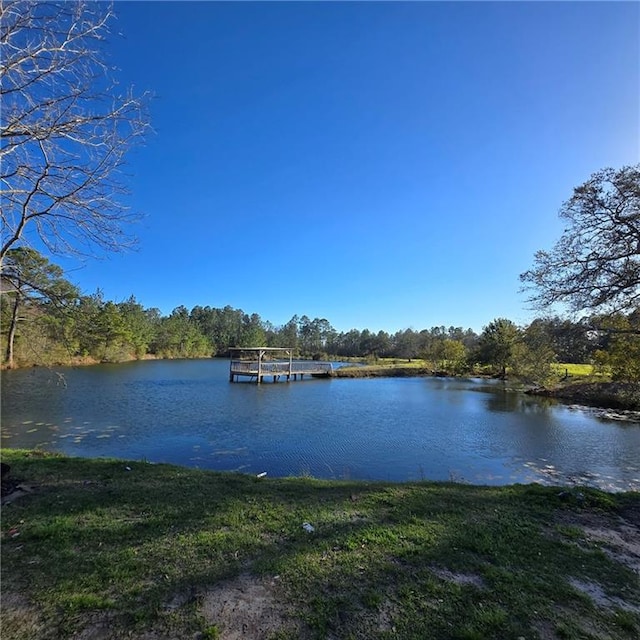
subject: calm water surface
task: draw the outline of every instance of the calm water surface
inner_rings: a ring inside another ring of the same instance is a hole
[[[52,370],[34,369],[2,372],[2,447],[37,448],[88,457],[104,456],[174,463],[186,466],[280,476],[308,474],[326,478],[377,479],[399,481],[415,479],[456,480],[485,484],[504,484],[533,481],[582,482],[613,490],[640,489],[640,424],[602,419],[594,411],[566,406],[504,390],[501,383],[463,379],[403,378],[308,380],[274,384],[228,383],[228,361],[220,360],[157,361]]]

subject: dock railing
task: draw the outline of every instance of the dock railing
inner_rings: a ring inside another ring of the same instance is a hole
[[[249,377],[255,377],[258,383],[263,381],[264,376],[273,376],[274,383],[282,376],[286,376],[286,380],[301,378],[305,375],[329,377],[332,372],[332,363],[307,360],[293,360],[293,350],[284,348],[235,348],[231,350],[230,369],[230,382],[236,381],[240,376]],[[290,356],[288,360],[278,359],[268,359],[271,353]]]

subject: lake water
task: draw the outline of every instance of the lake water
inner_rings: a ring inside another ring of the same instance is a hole
[[[35,448],[86,457],[114,457],[258,474],[266,471],[270,476],[309,475],[325,478],[376,479],[398,481],[422,479],[464,481],[476,484],[508,484],[518,482],[582,482],[611,490],[640,489],[640,424],[607,420],[592,410],[566,406],[505,390],[501,382],[472,379],[407,378],[347,379],[311,379],[297,382],[229,383],[226,360],[188,360],[180,361],[154,361],[53,370],[35,369],[2,372],[2,447]]]

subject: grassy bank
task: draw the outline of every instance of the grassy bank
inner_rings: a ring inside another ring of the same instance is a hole
[[[640,383],[604,382],[580,382],[561,385],[545,389],[535,389],[531,393],[542,396],[551,397],[576,404],[632,411],[640,411]]]
[[[400,377],[423,376],[433,375],[433,370],[423,360],[414,360],[416,361],[402,363],[390,362],[383,362],[375,364],[369,364],[358,366],[345,366],[333,370],[333,377],[346,378],[387,377]]]
[[[214,356],[197,356],[189,357],[179,356],[148,354],[138,357],[131,354],[127,354],[115,359],[98,359],[90,356],[60,357],[49,354],[47,358],[41,358],[38,362],[22,360],[18,360],[12,369],[26,369],[36,367],[73,367],[94,366],[104,364],[122,364],[134,362],[157,360],[197,360],[210,359]],[[0,370],[10,370],[5,362],[0,365]]]
[[[640,499],[638,494],[609,494],[593,490],[531,486],[489,487],[428,483],[395,484],[259,478],[135,462],[65,458],[34,452],[3,450],[3,459],[31,490],[2,508],[2,639],[62,638],[89,639],[127,637],[148,640],[176,638],[441,638],[445,639],[524,638],[595,638],[636,639],[640,631]]]
[[[347,377],[351,378],[364,377],[396,377],[428,375],[445,375],[454,376],[459,374],[454,373],[454,367],[444,363],[441,371],[436,371],[433,364],[421,359],[415,359],[410,361],[395,359],[379,359],[378,361],[359,366],[345,366],[334,371],[335,377]],[[557,363],[552,365],[552,372],[558,381],[564,380],[597,382],[607,382],[611,377],[594,374],[592,365],[586,364],[569,364]],[[464,375],[471,376],[481,376],[492,377],[492,367],[476,365],[472,370],[466,371]],[[518,377],[508,370],[509,379],[518,382]]]

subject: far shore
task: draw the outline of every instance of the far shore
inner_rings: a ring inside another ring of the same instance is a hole
[[[640,411],[640,383],[575,381],[548,387],[528,386],[516,379],[506,378],[512,383],[529,395],[552,398],[565,403],[632,412]],[[445,371],[435,371],[429,367],[406,364],[390,366],[386,365],[367,365],[360,367],[345,367],[334,370],[333,376],[339,378],[396,377],[416,377],[420,376],[429,377],[457,377],[456,375]],[[485,374],[470,374],[474,377],[496,378]]]
[[[536,388],[525,391],[529,394],[553,398],[574,404],[636,412],[640,411],[640,383],[608,382],[579,382],[553,388]]]
[[[506,381],[510,382],[512,388],[523,391],[529,395],[552,398],[565,403],[632,412],[640,411],[640,383],[601,381],[596,382],[586,379],[569,380],[550,387],[533,386],[515,378],[507,377]],[[337,378],[421,377],[482,377],[496,379],[497,376],[481,372],[458,374],[443,370],[435,370],[419,360],[400,362],[396,360],[392,363],[365,364],[354,366],[347,365],[333,369],[331,377]],[[132,357],[117,362],[106,362],[88,357],[76,357],[67,362],[22,365],[13,369],[23,369],[35,367],[77,367],[154,360],[176,360],[185,359],[153,354],[146,354],[140,358]],[[229,356],[213,356],[217,359],[225,359]],[[191,359],[212,359],[205,357]]]

